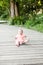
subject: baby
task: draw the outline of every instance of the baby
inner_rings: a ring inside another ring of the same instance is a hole
[[[19,46],[27,42],[29,40],[26,40],[26,36],[24,34],[22,29],[20,29],[19,28],[18,33],[15,38],[16,40],[16,46]]]

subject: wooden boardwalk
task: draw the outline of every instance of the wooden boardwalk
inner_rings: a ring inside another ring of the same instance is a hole
[[[29,43],[28,43],[25,45],[21,45],[20,47],[16,47],[15,44],[15,39],[14,39],[18,29],[18,27],[5,25],[0,25],[0,65],[28,65],[32,64],[35,65],[33,64],[38,65],[43,65],[43,33],[40,33],[36,31],[25,29],[23,27],[23,29],[25,33],[29,38]]]

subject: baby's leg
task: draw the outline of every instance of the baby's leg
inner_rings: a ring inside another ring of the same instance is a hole
[[[20,41],[20,45],[24,44],[23,43],[23,41]]]
[[[24,43],[28,43],[29,41],[29,39],[26,39],[24,42]]]
[[[27,40],[23,41],[20,41],[20,45],[21,45],[27,42]]]

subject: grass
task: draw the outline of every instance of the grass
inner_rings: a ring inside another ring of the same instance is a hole
[[[39,31],[43,33],[43,24],[38,24],[32,27],[31,28],[31,29]]]

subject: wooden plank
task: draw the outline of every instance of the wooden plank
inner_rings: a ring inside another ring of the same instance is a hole
[[[26,64],[31,65],[31,64],[35,65],[33,64],[40,65],[42,64],[43,65],[43,59],[36,59],[36,57],[33,61],[33,59],[29,59],[28,61],[28,59],[24,59],[23,61],[23,59],[21,60],[17,59],[19,60],[6,60],[0,61],[0,65],[10,65],[8,64],[13,65],[19,65],[17,64],[22,65],[28,65]],[[39,62],[40,60],[40,64]]]

